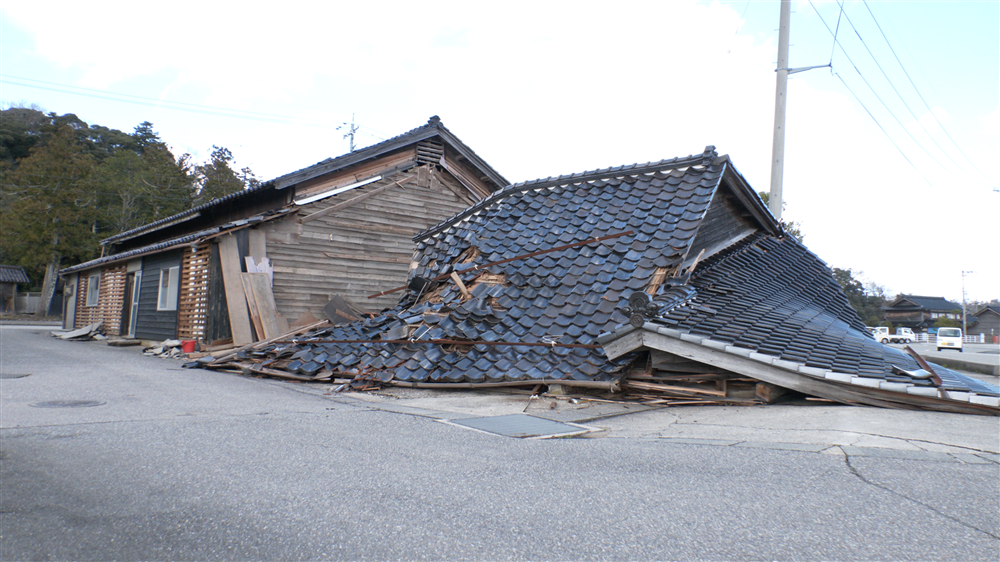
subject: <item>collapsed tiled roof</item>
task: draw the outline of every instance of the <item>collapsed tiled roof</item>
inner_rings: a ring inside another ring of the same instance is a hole
[[[369,371],[388,372],[395,380],[469,382],[562,379],[610,380],[620,374],[631,358],[609,361],[595,342],[599,334],[628,319],[618,310],[631,292],[644,289],[661,270],[682,264],[725,173],[736,174],[727,158],[718,158],[711,147],[705,154],[640,166],[612,169],[510,186],[462,214],[417,237],[417,265],[410,276],[429,278],[456,272],[472,294],[466,300],[452,282],[437,283],[422,291],[409,289],[397,307],[365,322],[323,329],[299,340],[300,363],[288,366],[310,374],[324,368],[355,376]],[[474,345],[458,349],[433,344],[307,343],[311,340],[455,340],[538,344],[551,343],[589,347]],[[479,269],[482,265],[560,246],[626,232],[630,235]]]
[[[0,265],[0,283],[29,283],[30,281],[23,267],[18,266]]]
[[[263,368],[279,368],[309,377],[323,373],[409,383],[469,383],[581,381],[596,383],[622,380],[643,349],[637,347],[609,355],[608,345],[636,330],[649,330],[692,341],[721,352],[779,361],[784,368],[824,378],[829,371],[845,379],[864,378],[871,385],[894,384],[899,391],[930,385],[914,358],[873,341],[823,262],[780,228],[726,157],[718,157],[710,146],[703,155],[534,181],[510,186],[415,238],[418,242],[410,285],[396,307],[359,323],[318,329],[289,342],[240,352]],[[996,399],[1000,390],[940,367],[941,389]],[[647,293],[655,300],[636,321],[629,297]],[[457,275],[468,295],[450,278]]]
[[[881,382],[931,388],[933,382],[919,374],[922,368],[914,358],[901,350],[877,342],[870,336],[822,261],[791,237],[778,238],[756,233],[701,264],[684,285],[688,292],[684,300],[656,298],[653,303],[662,302],[646,324],[638,319],[633,324],[673,337],[741,355],[758,354],[764,359],[804,372],[846,382],[857,376],[878,387]],[[1000,396],[1000,389],[937,365],[934,370],[942,378],[941,390],[973,392],[986,396]],[[616,333],[600,338],[604,343],[625,335],[632,328],[619,328]]]

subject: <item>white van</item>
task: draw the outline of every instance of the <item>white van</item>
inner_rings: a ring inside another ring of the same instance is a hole
[[[939,328],[937,335],[937,351],[941,351],[943,349],[956,349],[961,353],[963,350],[963,334],[961,328],[952,328]]]

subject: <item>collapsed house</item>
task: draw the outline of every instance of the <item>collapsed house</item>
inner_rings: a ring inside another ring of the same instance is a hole
[[[325,306],[337,295],[376,311],[397,302],[393,295],[367,301],[364,297],[386,285],[405,283],[414,246],[413,235],[470,206],[507,184],[506,180],[434,117],[425,125],[388,140],[271,180],[251,189],[234,193],[162,220],[104,239],[102,257],[60,271],[67,282],[64,328],[71,330],[101,322],[107,335],[158,341],[172,339],[193,340],[208,344],[231,339],[237,346],[283,334],[299,319],[323,319]],[[337,309],[358,318],[359,312]]]
[[[590,388],[653,404],[769,402],[788,390],[831,401],[899,408],[917,408],[1000,415],[1000,389],[874,341],[822,261],[781,228],[727,156],[719,156],[711,145],[701,154],[653,163],[613,168],[514,184],[418,235],[408,285],[372,295],[403,292],[396,306],[364,321],[321,327],[190,364],[310,380],[351,379],[354,384],[457,388],[508,386]]]

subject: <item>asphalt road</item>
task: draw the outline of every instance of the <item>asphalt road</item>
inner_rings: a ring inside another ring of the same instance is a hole
[[[215,372],[181,370],[177,361],[140,356],[135,348],[111,348],[96,342],[62,342],[39,330],[2,327],[0,341],[0,560],[13,560],[588,559],[794,560],[998,560],[1000,549],[1000,458],[986,454],[898,457],[851,453],[848,447],[794,450],[780,446],[735,447],[640,436],[613,429],[588,439],[520,440],[466,430],[429,417],[388,411],[370,403],[289,384]],[[75,400],[100,403],[89,407],[44,407],[46,402]],[[627,427],[630,415],[610,418],[608,426]],[[975,416],[975,428],[994,428]]]

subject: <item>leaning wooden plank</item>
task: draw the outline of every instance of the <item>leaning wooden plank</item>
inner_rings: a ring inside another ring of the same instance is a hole
[[[240,277],[241,271],[239,256],[236,239],[233,235],[220,236],[219,247],[221,264],[231,330],[234,344],[238,346],[248,345],[254,341],[251,329],[251,325],[245,295]]]
[[[244,292],[245,298],[249,308],[249,312],[256,336],[256,339],[261,340],[266,339],[264,328],[261,320],[258,303],[257,303],[250,276],[256,274],[246,273],[241,273],[240,277]]]
[[[269,277],[267,273],[249,273],[250,284],[256,301],[258,312],[264,335],[262,339],[269,339],[280,335],[282,332],[278,323],[276,307],[273,294],[271,289]]]

